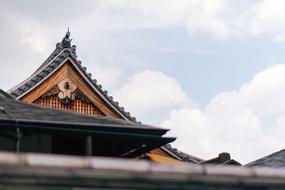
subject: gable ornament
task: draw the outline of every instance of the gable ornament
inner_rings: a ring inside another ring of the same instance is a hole
[[[71,104],[72,102],[75,98],[74,91],[75,91],[77,87],[69,78],[65,78],[65,79],[61,81],[58,85],[58,87],[60,90],[60,92],[58,94],[59,99],[62,103],[67,104]]]

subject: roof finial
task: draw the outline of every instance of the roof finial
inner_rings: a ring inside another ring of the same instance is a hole
[[[73,40],[69,38],[70,36],[69,26],[68,29],[66,33],[64,39],[63,37],[62,44],[63,48],[67,48],[71,47],[71,42]]]

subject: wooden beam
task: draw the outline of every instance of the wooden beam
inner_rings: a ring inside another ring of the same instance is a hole
[[[20,129],[18,126],[16,129],[16,137],[15,142],[16,140],[15,145],[15,152],[18,153],[20,152],[20,148],[21,136],[22,136],[20,130]]]
[[[86,139],[86,155],[88,156],[92,156],[92,151],[93,153],[92,148],[93,150],[92,144],[93,146],[92,137],[91,136],[87,136]]]

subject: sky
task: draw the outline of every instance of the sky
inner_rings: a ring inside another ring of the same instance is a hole
[[[284,148],[285,116],[285,1],[281,0],[165,0],[87,0],[83,1],[69,0],[56,1],[18,0],[0,0],[0,55],[1,59],[0,80],[0,88],[7,90],[28,77],[48,56],[54,50],[56,42],[60,42],[69,26],[71,33],[72,43],[76,45],[79,58],[98,81],[127,110],[141,122],[170,129],[169,136],[174,136],[178,139],[171,145],[189,154],[206,159],[214,158],[221,152],[229,152],[233,158],[244,164]]]

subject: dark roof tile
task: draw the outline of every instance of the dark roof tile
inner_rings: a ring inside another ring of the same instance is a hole
[[[264,167],[281,168],[285,168],[285,149],[280,150],[269,155],[254,161],[247,164],[246,165],[246,166],[251,167],[255,166],[256,167]]]
[[[168,151],[169,153],[183,161],[186,162],[193,164],[197,164],[203,161],[203,159],[190,155],[178,150],[179,149],[173,148],[170,144],[166,144],[168,145],[163,146],[164,150]]]

